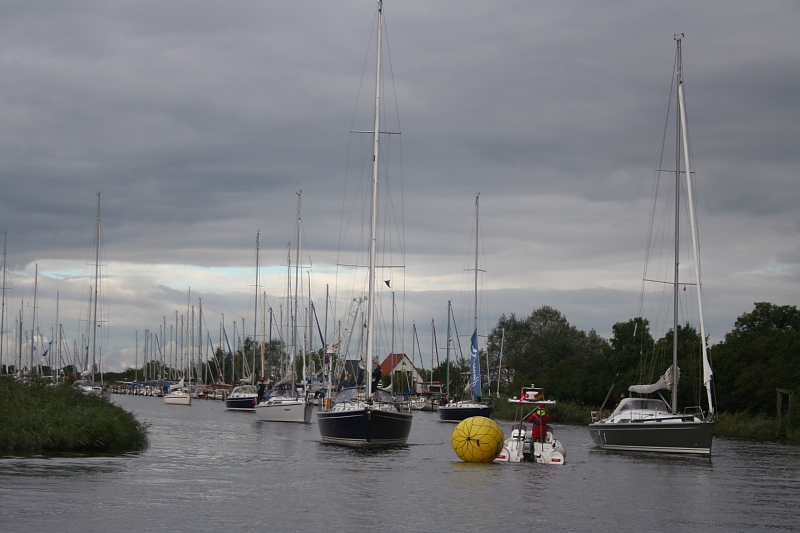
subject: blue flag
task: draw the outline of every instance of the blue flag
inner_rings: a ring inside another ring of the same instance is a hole
[[[474,398],[478,398],[482,396],[481,385],[481,379],[477,340],[477,329],[475,329],[471,338],[471,357],[470,364],[472,393]]]

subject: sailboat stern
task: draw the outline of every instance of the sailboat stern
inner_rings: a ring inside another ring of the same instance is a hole
[[[411,413],[370,408],[370,406],[359,409],[347,410],[334,410],[317,413],[317,419],[322,441],[327,443],[361,447],[398,446],[405,445],[411,430],[412,417]]]

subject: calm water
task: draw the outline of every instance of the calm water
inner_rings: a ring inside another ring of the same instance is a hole
[[[108,457],[0,458],[0,528],[1,532],[218,531],[388,531],[548,531],[800,531],[800,448],[715,439],[712,459],[605,452],[593,448],[586,427],[555,426],[555,433],[567,448],[567,464],[562,467],[532,464],[465,464],[456,457],[449,442],[454,425],[440,423],[435,413],[416,413],[407,448],[367,452],[320,444],[317,424],[303,425],[257,422],[254,414],[226,412],[222,402],[198,401],[191,407],[167,406],[158,398],[115,396],[113,400],[149,424],[150,448],[139,454]],[[511,424],[500,423],[507,433]]]

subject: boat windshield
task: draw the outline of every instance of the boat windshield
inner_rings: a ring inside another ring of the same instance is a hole
[[[616,412],[621,412],[629,410],[647,410],[664,411],[669,412],[669,408],[663,400],[657,399],[627,398],[622,400],[621,404],[617,407]]]
[[[361,387],[345,388],[337,394],[334,402],[335,404],[344,403],[357,399],[360,394],[362,396],[366,393],[365,388]],[[394,403],[394,399],[390,393],[382,389],[378,389],[373,392],[373,397],[375,401],[387,403]]]

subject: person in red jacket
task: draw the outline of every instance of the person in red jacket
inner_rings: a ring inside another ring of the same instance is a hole
[[[534,425],[532,433],[532,437],[543,442],[547,434],[547,424],[550,418],[545,411],[545,404],[540,404],[538,408],[528,417],[528,421],[533,423]]]

